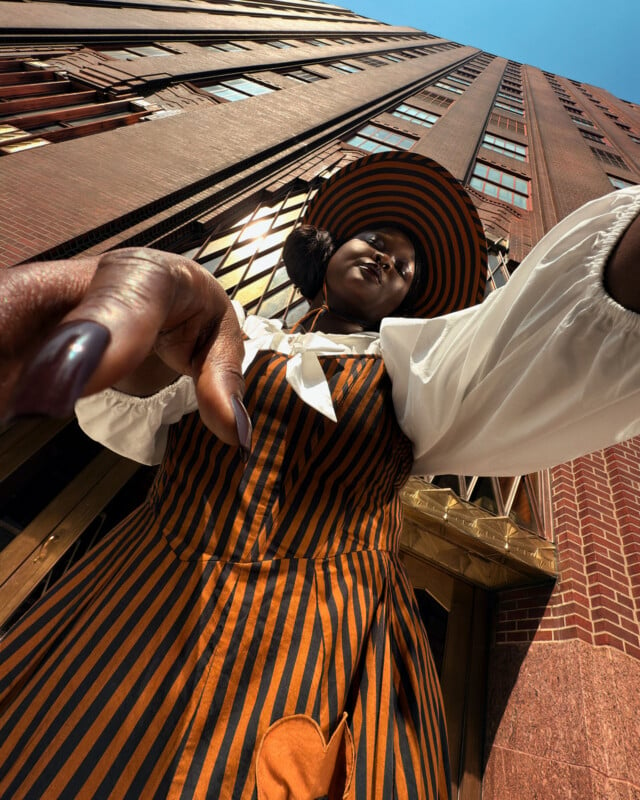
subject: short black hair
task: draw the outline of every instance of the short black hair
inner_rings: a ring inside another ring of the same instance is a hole
[[[322,230],[310,225],[301,225],[293,230],[286,239],[283,250],[283,258],[287,272],[292,282],[306,299],[313,300],[322,289],[329,260],[337,249],[333,236],[327,230]]]

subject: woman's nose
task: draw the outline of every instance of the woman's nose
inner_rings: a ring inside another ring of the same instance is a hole
[[[374,259],[379,266],[386,270],[390,269],[395,263],[395,258],[391,255],[378,252],[374,255]]]

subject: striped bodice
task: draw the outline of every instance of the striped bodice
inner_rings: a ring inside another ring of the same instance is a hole
[[[398,427],[391,402],[391,385],[380,357],[355,355],[320,357],[330,387],[338,421],[334,423],[302,402],[285,380],[287,356],[271,351],[259,352],[246,375],[245,403],[254,424],[253,449],[245,467],[237,450],[222,444],[204,427],[197,414],[190,415],[172,429],[166,458],[151,495],[158,525],[180,559],[207,556],[223,560],[252,562],[274,558],[321,558],[358,550],[397,550],[400,527],[399,488],[408,475],[412,460],[411,444]]]

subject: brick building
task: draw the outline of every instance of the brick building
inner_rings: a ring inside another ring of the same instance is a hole
[[[368,151],[407,148],[436,158],[469,187],[485,224],[492,272],[491,289],[502,285],[542,234],[585,201],[640,180],[640,108],[600,89],[410,28],[390,26],[317,1],[120,0],[117,5],[74,2],[0,2],[0,141],[1,265],[7,267],[29,260],[97,252],[124,245],[145,244],[191,255],[212,271],[248,311],[295,320],[306,306],[289,284],[279,257],[282,241],[299,216],[307,198],[333,170]],[[405,492],[406,520],[403,549],[439,667],[447,707],[454,779],[460,798],[601,798],[630,800],[640,794],[640,501],[640,443],[631,441],[540,474],[496,479],[479,476],[433,476],[411,481]],[[149,483],[150,473],[87,442],[72,421],[29,420],[0,431],[0,624],[5,628],[135,502]]]

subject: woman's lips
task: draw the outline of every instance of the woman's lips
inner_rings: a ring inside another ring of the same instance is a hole
[[[381,270],[377,265],[373,263],[368,262],[366,263],[358,265],[364,277],[368,280],[375,282],[379,285],[383,284],[382,283]]]

